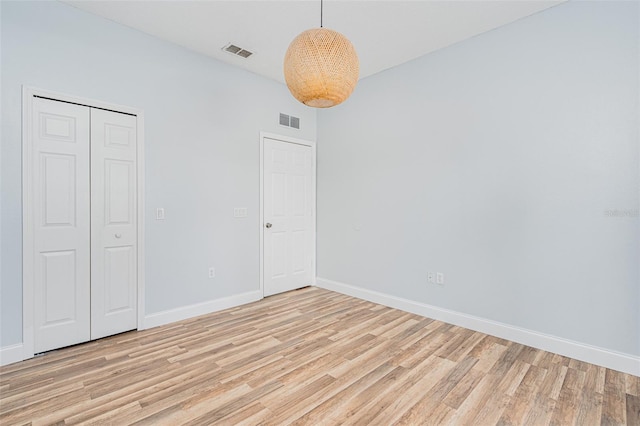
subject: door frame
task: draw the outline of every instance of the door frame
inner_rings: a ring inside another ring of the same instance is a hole
[[[34,306],[35,302],[34,287],[34,237],[33,216],[32,212],[35,205],[32,192],[33,160],[32,114],[34,97],[39,97],[132,115],[136,116],[137,126],[136,173],[137,193],[137,257],[138,261],[137,280],[137,330],[144,329],[145,301],[145,254],[144,189],[144,115],[143,110],[136,108],[80,97],[23,85],[22,90],[22,242],[23,246],[22,255],[22,306],[23,354],[22,359],[32,358],[34,354]]]
[[[317,227],[316,202],[316,176],[317,172],[316,161],[316,142],[282,135],[265,132],[260,132],[260,210],[259,214],[260,256],[260,274],[259,289],[264,299],[264,234],[265,230],[264,223],[264,145],[265,139],[272,139],[287,143],[307,146],[311,148],[312,162],[312,184],[311,182],[312,192],[311,196],[312,204],[312,229],[311,235],[312,241],[311,245],[312,263],[311,267],[312,279],[312,285],[316,285],[316,231]]]

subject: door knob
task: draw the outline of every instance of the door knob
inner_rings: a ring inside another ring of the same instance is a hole
[[[272,224],[270,223],[266,223],[266,228],[271,228],[272,226]]]
[[[116,233],[115,236],[115,238],[119,238],[117,239],[121,238],[122,235],[120,233]]]

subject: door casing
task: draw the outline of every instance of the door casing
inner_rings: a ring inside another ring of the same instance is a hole
[[[259,218],[260,240],[260,290],[264,298],[264,231],[265,233],[264,215],[264,142],[266,138],[273,139],[283,142],[308,146],[311,148],[312,162],[312,193],[311,197],[312,203],[312,217],[313,217],[311,234],[312,238],[311,251],[312,249],[312,266],[311,264],[312,285],[316,285],[316,222],[317,218],[316,211],[316,150],[316,142],[264,132],[260,132],[260,211]]]
[[[137,205],[137,269],[137,330],[144,329],[145,274],[144,221],[144,115],[142,110],[136,108],[89,99],[38,88],[23,86],[22,91],[23,98],[22,121],[22,232],[23,236],[22,240],[23,248],[22,252],[23,318],[23,325],[22,359],[32,358],[34,354],[34,263],[33,255],[34,249],[33,214],[34,202],[32,190],[33,186],[32,117],[33,97],[38,97],[123,113],[136,116],[137,132],[137,144],[136,155],[137,171],[136,175],[137,185],[136,201]]]

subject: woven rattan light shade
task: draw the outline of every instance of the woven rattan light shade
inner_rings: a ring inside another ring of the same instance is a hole
[[[285,80],[290,91],[297,100],[311,107],[324,108],[335,106],[347,99],[355,88],[359,74],[359,62],[354,47],[348,39],[338,32],[324,28],[306,30],[293,40],[286,53],[284,63],[284,72]]]

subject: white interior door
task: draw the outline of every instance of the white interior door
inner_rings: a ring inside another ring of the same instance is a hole
[[[91,224],[91,340],[134,329],[137,325],[137,249],[136,204],[137,200],[136,169],[136,116],[97,109],[91,109],[91,207],[92,211]]]
[[[313,170],[312,150],[310,146],[286,142],[264,137],[263,156],[263,210],[264,222],[263,255],[264,275],[263,279],[265,296],[271,295],[307,286],[312,284],[313,246],[313,182],[312,176]]]
[[[89,308],[90,292],[90,257],[89,228],[90,224],[89,163],[90,112],[86,107],[38,98],[33,101],[32,119],[33,163],[32,194],[35,205],[33,211],[33,254],[34,316],[34,352],[41,352],[90,340],[90,312]]]

